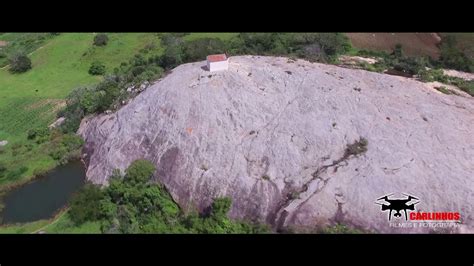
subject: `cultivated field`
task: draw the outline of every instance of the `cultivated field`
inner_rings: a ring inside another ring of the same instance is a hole
[[[22,183],[35,174],[47,170],[54,166],[54,161],[47,155],[46,147],[32,143],[26,144],[26,134],[29,129],[48,125],[55,120],[56,113],[65,103],[65,97],[75,88],[94,84],[99,82],[103,77],[89,75],[88,70],[92,62],[100,60],[106,67],[106,72],[110,73],[123,62],[127,61],[145,47],[150,55],[158,55],[162,53],[159,33],[108,33],[109,41],[106,46],[99,47],[93,45],[94,33],[63,33],[59,35],[45,37],[32,34],[18,33],[2,33],[0,37],[0,41],[27,51],[32,61],[32,69],[22,74],[13,74],[8,71],[8,65],[0,69],[0,141],[6,140],[10,143],[6,147],[0,148],[0,161],[9,169],[15,168],[19,174],[12,176],[7,176],[0,177],[0,190],[4,189],[6,184]],[[232,37],[236,33],[193,33],[185,37],[189,40],[206,37],[215,37],[225,39]],[[29,38],[28,45],[23,47],[25,38]]]
[[[347,33],[347,35],[350,39],[353,46],[359,49],[377,50],[382,51],[391,52],[397,43],[401,44],[405,53],[410,56],[421,55],[430,56],[437,59],[439,55],[439,50],[437,46],[440,40],[436,34],[428,33]]]

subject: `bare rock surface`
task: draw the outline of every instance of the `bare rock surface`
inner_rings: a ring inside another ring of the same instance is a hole
[[[388,233],[408,233],[431,232],[432,228],[405,229],[389,227],[386,214],[374,202],[377,198],[390,193],[409,193],[420,198],[417,211],[460,211],[462,219],[461,232],[473,232],[474,174],[474,103],[472,98],[441,94],[419,82],[405,78],[285,58],[250,56],[230,57],[228,71],[209,73],[202,68],[206,62],[191,63],[179,66],[161,81],[152,85],[117,112],[84,119],[79,130],[86,142],[84,151],[88,179],[97,184],[107,184],[107,178],[115,168],[123,170],[134,160],[144,158],[153,162],[157,167],[154,177],[166,186],[174,198],[185,210],[207,208],[214,197],[229,196],[234,200],[229,215],[233,218],[257,220],[271,224],[276,228],[310,228],[338,223],[349,224],[362,229]],[[344,157],[347,146],[362,137],[368,140],[367,153]]]

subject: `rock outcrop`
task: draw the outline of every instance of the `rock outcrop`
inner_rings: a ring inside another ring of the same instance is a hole
[[[115,168],[123,170],[134,160],[144,158],[154,162],[157,168],[154,178],[164,184],[183,209],[206,209],[214,197],[229,196],[234,200],[229,216],[236,218],[267,222],[277,228],[312,228],[337,223],[349,224],[362,229],[386,233],[415,233],[447,230],[428,228],[397,228],[388,226],[387,213],[374,203],[376,199],[390,193],[408,193],[419,198],[418,211],[455,211],[461,213],[462,224],[457,230],[468,232],[473,229],[474,175],[474,103],[473,98],[442,94],[417,81],[405,78],[284,58],[250,56],[230,57],[228,71],[209,73],[202,68],[205,62],[180,65],[161,81],[152,85],[115,113],[84,119],[79,130],[86,142],[84,151],[88,179],[97,184],[107,184],[107,178]],[[344,156],[347,146],[364,137],[368,141],[367,152],[357,155]]]

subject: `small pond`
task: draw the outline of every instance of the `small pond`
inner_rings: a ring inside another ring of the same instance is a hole
[[[3,199],[5,207],[2,212],[2,223],[5,224],[30,222],[42,219],[49,219],[58,211],[67,204],[72,194],[82,187],[85,182],[85,170],[81,161],[74,161],[62,166],[59,166],[44,176],[29,183],[14,189],[6,194]]]

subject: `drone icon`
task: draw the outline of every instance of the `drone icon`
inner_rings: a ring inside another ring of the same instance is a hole
[[[407,219],[407,210],[415,210],[415,205],[419,203],[419,199],[413,196],[403,193],[402,194],[408,197],[405,199],[390,199],[389,197],[393,195],[395,193],[391,193],[391,194],[381,197],[374,203],[382,206],[381,209],[383,211],[389,210],[389,221],[391,220],[392,212],[393,211],[397,212],[393,215],[398,218],[401,217],[401,211],[404,211],[406,221]],[[379,201],[384,201],[388,203],[389,204],[386,204],[378,202]],[[407,203],[411,202],[411,204]]]

